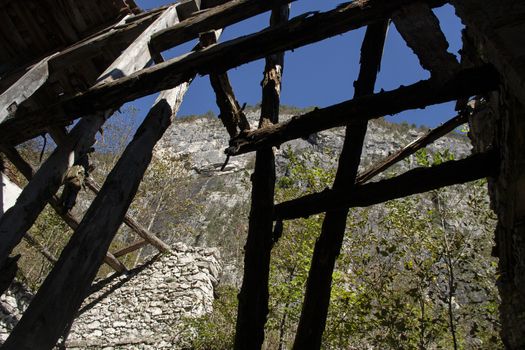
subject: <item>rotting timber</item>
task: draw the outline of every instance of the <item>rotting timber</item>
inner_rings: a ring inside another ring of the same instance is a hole
[[[0,37],[0,45],[25,58],[17,67],[13,58],[1,56],[0,85],[0,150],[30,181],[19,200],[0,220],[0,268],[2,283],[16,271],[16,258],[8,257],[47,203],[58,207],[56,194],[68,169],[91,147],[95,133],[117,107],[141,96],[164,91],[102,187],[88,179],[87,186],[98,195],[81,221],[64,212],[64,218],[75,230],[73,236],[32,303],[2,349],[51,349],[78,310],[104,257],[112,259],[117,271],[125,271],[117,258],[149,243],[168,253],[167,246],[125,214],[149,162],[153,148],[172,121],[192,78],[197,74],[210,76],[226,130],[232,138],[225,153],[230,156],[257,151],[243,284],[240,297],[235,349],[260,349],[264,341],[264,327],[268,306],[267,274],[273,242],[273,222],[328,212],[314,255],[294,349],[319,349],[330,295],[330,277],[341,242],[348,208],[382,203],[389,200],[486,177],[491,179],[499,220],[497,240],[500,260],[503,332],[502,336],[507,349],[525,348],[521,318],[525,291],[523,257],[523,207],[516,204],[525,202],[522,186],[524,156],[523,127],[525,64],[523,40],[507,40],[525,36],[525,8],[511,0],[451,1],[470,33],[469,52],[476,64],[459,63],[447,50],[448,44],[431,9],[449,2],[444,0],[361,0],[343,4],[325,13],[308,13],[288,20],[288,0],[188,1],[143,13],[124,1],[112,1],[112,18],[101,18],[97,26],[88,28],[78,37],[67,26],[59,28],[68,40],[55,47],[48,41],[46,50],[15,50]],[[278,123],[278,111],[284,52],[366,26],[368,30],[362,46],[361,69],[353,99]],[[275,205],[272,191],[275,184],[274,146],[330,128],[346,126],[347,133],[336,181],[332,189]],[[460,99],[460,115],[361,174],[356,173],[368,120],[373,118]],[[492,147],[476,147],[477,154],[429,168],[414,169],[391,179],[367,183],[373,177],[430,142],[437,140],[468,118],[471,125],[478,123],[462,106],[466,100],[481,94],[498,116],[491,121],[495,139],[487,140],[487,135],[473,135],[475,144],[488,144]],[[408,45],[431,75],[431,79],[387,92],[373,93],[388,22],[392,21]],[[261,58],[266,58],[260,128],[250,131],[227,75],[227,70]],[[80,121],[60,142],[54,153],[39,169],[32,169],[13,147],[46,131],[57,136],[57,131],[80,117]],[[271,9],[272,23],[266,30],[217,44],[215,35],[220,29]],[[113,254],[107,250],[116,231],[123,221],[143,239]],[[164,61],[162,51],[199,37],[202,45],[186,55]],[[72,76],[68,69],[76,67],[82,76]],[[109,204],[117,215],[108,215]]]

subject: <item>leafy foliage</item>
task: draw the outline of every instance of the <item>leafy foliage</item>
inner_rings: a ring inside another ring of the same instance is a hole
[[[497,315],[498,297],[495,285],[495,261],[490,256],[495,219],[488,205],[485,181],[478,182],[394,201],[370,208],[351,210],[348,217],[345,240],[333,277],[331,303],[323,343],[324,349],[450,349],[492,349],[503,348],[498,338],[499,324]],[[286,222],[283,236],[273,249],[270,279],[270,311],[266,328],[266,349],[291,349],[300,314],[304,290],[314,245],[322,224],[323,214],[308,218]],[[278,180],[276,196],[278,202],[323,189],[332,183],[335,169],[324,169],[311,154],[297,155],[288,150],[289,166],[284,176]],[[218,343],[213,334],[205,329],[215,329],[214,316],[205,316],[204,329],[198,326],[196,339],[201,349]],[[432,154],[423,149],[415,157],[419,166],[429,166],[453,159],[453,155],[448,151]],[[223,305],[234,305],[235,295],[229,294],[230,301],[223,300],[215,314],[231,315],[236,310],[224,311]],[[231,333],[223,336],[232,340],[234,330],[230,329]]]

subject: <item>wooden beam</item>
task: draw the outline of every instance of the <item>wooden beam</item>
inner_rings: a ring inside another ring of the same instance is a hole
[[[254,349],[261,349],[264,341],[264,330],[268,314],[270,261],[272,247],[274,243],[272,214],[273,210],[276,174],[275,165],[275,157],[272,147],[267,147],[256,152],[255,168],[251,178],[252,184],[252,194],[247,239],[245,247],[244,270],[242,285],[238,297],[239,303],[236,323],[235,350]],[[264,77],[262,83],[262,91],[261,114],[259,127],[268,126],[278,122],[282,76],[284,64],[284,53],[280,52],[265,59]],[[270,27],[275,27],[287,22],[290,12],[289,4],[274,8],[270,20]]]
[[[451,132],[459,126],[468,122],[468,113],[462,113],[451,119],[442,125],[430,131],[412,142],[398,151],[390,155],[380,162],[374,165],[369,169],[358,175],[356,181],[357,184],[362,184],[366,182],[390,167],[399,162],[435,141],[445,135]]]
[[[232,68],[272,54],[301,47],[369,24],[390,17],[393,12],[400,7],[420,0],[393,0],[386,2],[378,0],[363,0],[342,5],[336,9],[324,13],[306,14],[295,18],[285,24],[220,44],[173,59],[112,82],[94,86],[85,93],[70,98],[41,110],[17,113],[0,125],[0,138],[6,143],[15,144],[35,136],[50,125],[60,125],[79,117],[91,114],[97,111],[118,107],[123,103],[163,90],[174,87],[195,74],[222,73]],[[443,4],[445,0],[422,0],[432,6]]]
[[[488,177],[494,177],[498,174],[499,166],[499,160],[496,152],[490,152],[472,155],[462,160],[446,162],[436,166],[425,168],[416,168],[396,177],[388,179],[357,186],[352,192],[351,196],[331,190],[327,190],[275,205],[274,220],[289,220],[322,213],[331,210],[356,207],[365,207],[408,196],[433,190],[440,188],[464,183]]]
[[[216,74],[214,73],[209,75],[211,85],[216,95],[216,102],[220,111],[219,118],[222,122],[230,136],[232,138],[236,137],[239,133],[239,131],[249,130],[250,126],[244,113],[236,98],[229,80],[227,73]],[[204,33],[200,37],[200,42],[206,47],[217,43],[215,31]]]
[[[91,205],[73,236],[63,251],[57,263],[40,288],[21,319],[3,345],[3,350],[52,349],[65,328],[74,318],[85,297],[109,246],[122,222],[123,218],[131,203],[141,180],[151,160],[154,147],[171,123],[182,101],[182,97],[190,84],[185,83],[171,91],[163,92],[137,131],[134,137],[109,175],[100,192]]]
[[[11,147],[0,146],[0,152],[4,153],[9,160],[22,174],[28,181],[32,180],[35,173],[36,173],[33,167],[23,159],[16,149]],[[55,195],[54,195],[47,201],[55,211],[71,229],[75,230],[78,226],[80,220],[74,216],[71,212],[67,211],[62,207],[60,199]],[[111,253],[107,252],[104,262],[118,273],[120,274],[126,272],[127,268],[118,260]],[[29,233],[25,232],[23,237],[31,243],[36,242],[36,240],[32,239]],[[50,260],[43,251],[41,251],[44,256]]]
[[[113,253],[116,258],[126,255],[139,249],[149,244],[147,240],[142,240],[137,242],[136,242],[128,246]]]
[[[25,233],[32,225],[47,203],[57,191],[63,182],[67,169],[73,164],[75,159],[79,159],[87,153],[94,143],[96,134],[113,111],[109,110],[102,113],[92,115],[80,121],[71,131],[66,142],[59,146],[55,150],[37,172],[32,180],[23,190],[15,205],[8,210],[0,220],[0,266],[2,266],[12,250],[20,241]],[[151,62],[148,45],[149,39],[153,33],[172,24],[177,21],[175,7],[170,7],[145,31],[139,37],[102,75],[98,80],[107,82],[117,76],[126,75],[143,68]]]
[[[419,59],[422,67],[431,72],[431,75],[439,79],[449,79],[460,67],[459,63],[454,55],[448,52],[449,44],[441,29],[438,18],[432,11],[428,4],[416,2],[402,7],[393,17],[393,21],[397,29],[407,44],[413,51]]]
[[[316,241],[306,286],[305,296],[293,346],[294,350],[307,349],[320,349],[327,318],[331,293],[332,277],[336,260],[342,247],[345,232],[348,209],[327,211],[322,226],[320,236]],[[366,31],[361,50],[360,67],[359,76],[354,85],[355,89],[354,98],[373,94],[376,81],[381,65],[383,51],[389,24],[389,19],[369,25]],[[347,127],[343,146],[333,186],[334,190],[348,195],[353,190],[362,152],[363,145],[369,121],[364,120]]]
[[[191,40],[198,38],[199,34],[207,32],[214,29],[223,28],[238,22],[270,10],[276,6],[291,2],[296,0],[231,0],[195,16],[187,19],[176,25],[161,31],[152,37],[150,46],[159,52],[164,51]]]
[[[133,218],[127,214],[126,214],[124,218],[124,223],[133,231],[141,237],[157,248],[160,252],[165,253],[171,252],[171,248],[169,246],[140,224]],[[60,145],[67,140],[67,134],[64,128],[51,128],[49,131],[54,141],[59,145]],[[90,177],[86,177],[84,180],[84,185],[96,195],[100,192],[100,186],[94,179]],[[2,149],[0,145],[0,150]]]
[[[51,264],[55,264],[57,262],[57,258],[46,248],[33,236],[29,233],[25,233],[24,238],[28,243],[30,245],[33,247],[47,259]]]
[[[230,146],[225,152],[230,155],[238,155],[254,151],[263,147],[272,146],[278,146],[285,142],[302,137],[306,137],[316,132],[357,122],[395,114],[410,109],[424,108],[430,105],[442,103],[491,91],[498,88],[499,78],[492,66],[482,66],[482,67],[460,71],[451,79],[444,83],[432,78],[406,87],[401,87],[395,90],[362,97],[351,100],[332,106],[320,109],[316,109],[303,115],[294,117],[285,122],[245,133],[230,142]]]
[[[130,229],[146,241],[158,249],[161,253],[167,253],[171,252],[170,246],[157,237],[157,236],[150,232],[132,217],[126,214],[123,221]],[[88,177],[84,180],[86,185],[93,193],[98,194],[101,188],[92,178]]]
[[[115,29],[106,31],[98,35],[82,41],[62,51],[49,56],[36,64],[32,67],[24,74],[0,96],[0,123],[11,114],[15,112],[20,105],[27,109],[31,96],[40,88],[57,72],[82,60],[86,60],[93,56],[99,54],[107,45],[113,45],[117,42],[129,43],[145,30],[150,23],[158,16],[158,12],[144,17],[137,21],[129,23],[120,22],[114,26]]]

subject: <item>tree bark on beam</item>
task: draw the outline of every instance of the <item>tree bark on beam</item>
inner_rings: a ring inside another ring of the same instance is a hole
[[[15,148],[0,146],[0,150],[9,160],[22,174],[29,182],[33,179],[34,174],[36,173],[32,166],[24,160]],[[80,220],[74,216],[71,212],[65,211],[60,203],[60,199],[55,195],[54,195],[47,201],[55,211],[64,221],[70,228],[74,230],[78,227]],[[118,273],[120,274],[126,272],[127,268],[114,256],[110,253],[108,251],[103,261]],[[31,238],[27,232],[23,234],[25,239],[31,242]],[[33,241],[37,241],[33,239]]]
[[[432,130],[386,158],[373,166],[369,169],[358,175],[356,181],[357,184],[362,184],[366,182],[390,167],[399,162],[442,137],[451,132],[459,126],[468,122],[468,113],[462,113],[451,119],[442,125]]]
[[[356,207],[365,207],[408,196],[433,190],[440,188],[464,183],[488,177],[495,177],[498,172],[500,159],[494,151],[469,156],[462,160],[446,162],[436,166],[425,168],[416,168],[396,177],[388,179],[357,186],[353,191],[351,196],[328,189],[322,192],[309,195],[290,201],[276,204],[274,214],[274,220],[289,220],[322,213],[331,210]]]
[[[357,122],[399,113],[405,110],[423,108],[430,105],[442,103],[491,91],[498,88],[499,78],[492,66],[484,66],[477,68],[464,70],[457,73],[455,77],[444,83],[431,79],[391,91],[361,97],[328,107],[314,110],[301,116],[296,116],[285,122],[245,133],[230,142],[230,146],[225,152],[230,155],[238,155],[254,151],[263,147],[278,146],[285,142],[302,137],[306,137],[316,132]]]
[[[80,121],[71,131],[66,142],[59,146],[55,150],[38,171],[28,185],[24,188],[15,205],[7,211],[0,220],[0,269],[11,252],[34,222],[47,203],[57,191],[64,179],[67,169],[73,164],[75,159],[81,159],[95,142],[95,135],[107,119],[112,114],[111,110],[104,113],[90,116]],[[127,75],[147,66],[151,60],[147,43],[153,33],[178,21],[176,14],[175,7],[171,6],[143,33],[139,37],[102,75],[98,80],[105,81],[110,80],[117,76]]]
[[[460,67],[459,63],[454,55],[448,52],[449,44],[440,27],[439,20],[430,7],[424,3],[414,3],[402,7],[393,17],[393,21],[397,29],[407,44],[413,51],[419,59],[422,67],[431,72],[431,75],[439,79],[449,79]]]
[[[112,171],[109,175],[100,192],[91,205],[73,236],[63,251],[56,265],[46,279],[21,319],[3,345],[3,350],[52,349],[65,328],[73,319],[84,298],[111,243],[137,190],[141,180],[151,160],[154,147],[170,124],[180,104],[189,84],[185,83],[174,90],[162,93]]]
[[[294,18],[287,23],[217,45],[173,59],[112,82],[95,86],[83,93],[41,110],[25,113],[21,111],[0,125],[0,138],[7,143],[15,144],[35,136],[50,125],[60,125],[72,120],[98,111],[116,107],[123,103],[163,90],[169,89],[179,84],[195,74],[223,73],[227,70],[272,54],[301,47],[390,17],[392,13],[400,7],[420,0],[391,0],[387,2],[379,0],[363,0],[342,5],[334,10],[323,13],[310,13]],[[443,5],[445,0],[423,0],[431,6]]]
[[[273,210],[276,173],[275,168],[275,157],[272,147],[267,147],[256,152],[255,168],[252,177],[252,194],[247,241],[245,246],[244,269],[243,280],[238,299],[239,299],[234,349],[238,350],[253,349],[261,349],[264,341],[264,329],[268,315],[270,262],[271,252],[274,243],[272,214]],[[264,127],[278,122],[282,76],[284,64],[284,53],[278,53],[266,58],[262,90],[261,114],[259,127]],[[273,9],[270,21],[270,27],[278,26],[288,20],[290,11],[289,5],[283,5]]]
[[[307,281],[304,301],[294,343],[293,349],[321,349],[322,335],[325,328],[331,292],[332,276],[336,261],[341,249],[345,233],[348,210],[344,208],[327,212],[322,225],[321,233],[316,242]],[[368,26],[361,49],[360,70],[359,76],[354,85],[355,89],[354,97],[358,98],[373,93],[378,73],[380,69],[383,51],[389,24],[388,19]],[[352,194],[359,165],[368,124],[367,119],[347,126],[345,138],[333,187],[335,191],[348,195]]]

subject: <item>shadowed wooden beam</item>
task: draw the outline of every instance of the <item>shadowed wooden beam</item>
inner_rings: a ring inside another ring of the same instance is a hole
[[[0,268],[13,249],[20,241],[25,233],[33,224],[40,213],[62,184],[68,168],[73,165],[76,159],[80,159],[85,155],[95,142],[95,135],[113,111],[108,110],[103,113],[92,115],[81,120],[70,132],[66,141],[59,146],[55,150],[44,163],[21,193],[15,205],[5,212],[0,221]],[[122,54],[102,75],[98,80],[103,81],[110,81],[117,76],[128,75],[150,64],[151,60],[147,43],[153,33],[178,21],[176,14],[175,7],[170,7],[146,30]]]
[[[468,113],[463,113],[451,119],[442,125],[430,131],[426,134],[420,137],[398,151],[392,154],[383,160],[357,176],[356,183],[361,184],[366,182],[390,167],[399,162],[435,141],[445,135],[451,132],[459,126],[468,122]]]
[[[0,146],[0,150],[7,158],[28,181],[31,181],[36,172],[32,166],[26,161],[23,158],[15,148]],[[71,229],[75,230],[78,226],[80,220],[74,216],[71,212],[64,210],[60,200],[56,195],[54,195],[47,201],[55,211]],[[114,256],[111,253],[107,252],[104,262],[118,273],[123,273],[127,271],[127,268]],[[24,235],[25,240],[36,242],[36,240],[32,239],[26,231]]]
[[[137,131],[134,137],[109,175],[100,192],[93,202],[67,245],[64,249],[57,263],[40,288],[21,319],[12,331],[2,348],[4,350],[52,349],[66,327],[73,319],[85,296],[112,241],[137,190],[141,180],[151,160],[154,147],[171,123],[182,101],[182,97],[190,84],[185,83],[175,89],[162,93]]]
[[[33,137],[51,125],[62,125],[73,119],[119,106],[123,103],[163,90],[176,86],[195,74],[221,73],[238,66],[278,52],[295,49],[390,17],[392,13],[400,7],[419,0],[391,0],[387,2],[379,0],[364,0],[343,4],[331,11],[320,13],[310,13],[299,16],[284,24],[261,31],[257,33],[212,46],[206,49],[181,56],[109,83],[97,85],[85,92],[38,111],[23,112],[17,113],[0,125],[0,137],[5,143],[16,144]],[[442,5],[445,0],[421,0],[432,6]]]
[[[496,176],[499,169],[499,160],[496,152],[490,152],[473,155],[461,160],[446,162],[436,166],[425,168],[417,168],[395,177],[388,179],[357,186],[350,196],[330,190],[305,196],[298,199],[275,205],[274,220],[288,220],[305,217],[340,208],[365,207],[404,197],[437,189],[443,187],[465,183],[483,178]]]
[[[320,109],[316,109],[303,115],[294,117],[285,122],[245,133],[230,142],[230,146],[225,152],[230,155],[238,155],[254,151],[263,147],[272,146],[278,146],[285,142],[302,137],[306,137],[316,132],[357,122],[381,117],[398,113],[405,110],[421,108],[431,105],[455,100],[461,97],[468,97],[497,89],[499,82],[499,76],[492,66],[483,66],[478,68],[463,70],[457,73],[454,78],[442,83],[432,78],[412,85],[387,92],[383,92],[350,100],[336,105]]]
[[[188,41],[198,38],[199,34],[212,30],[225,27],[270,10],[274,7],[296,0],[232,0],[196,15],[158,33],[151,38],[150,46],[159,53]]]
[[[431,75],[439,79],[449,79],[460,67],[459,63],[454,55],[448,52],[449,44],[440,27],[439,20],[427,3],[417,2],[402,7],[393,17],[393,21],[397,29],[407,44],[413,51],[419,59],[422,67],[431,72]]]
[[[293,347],[294,350],[309,349],[320,349],[327,318],[331,294],[332,276],[336,261],[341,249],[346,229],[346,221],[349,209],[343,208],[327,212],[323,221],[320,236],[316,241],[306,284],[305,295],[300,318]],[[354,97],[356,98],[373,93],[380,67],[389,24],[388,19],[384,21],[369,25],[366,31],[361,50],[359,77],[354,84],[355,90]],[[366,119],[347,126],[342,150],[333,186],[334,190],[351,196],[361,158],[363,145],[368,125],[368,121]]]
[[[255,349],[261,349],[264,341],[264,330],[269,310],[269,280],[271,251],[274,243],[272,214],[273,210],[276,173],[275,166],[275,157],[272,147],[260,149],[256,152],[255,167],[251,178],[252,184],[251,203],[247,238],[245,249],[243,279],[241,289],[238,295],[239,299],[234,350]],[[259,128],[278,123],[282,76],[284,64],[284,52],[266,57],[262,89],[261,114]],[[270,27],[274,27],[286,22],[289,18],[290,10],[289,5],[283,5],[273,9],[270,21]]]

